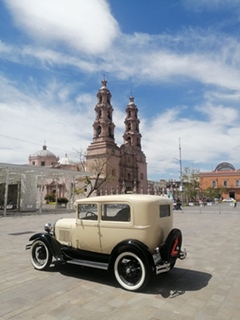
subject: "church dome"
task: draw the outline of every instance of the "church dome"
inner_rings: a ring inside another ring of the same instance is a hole
[[[73,163],[68,157],[66,153],[65,156],[66,157],[61,158],[58,162],[58,164],[63,165],[72,165]]]
[[[221,162],[223,163],[218,164],[214,171],[235,171],[235,167],[231,164],[227,162]]]
[[[47,151],[47,147],[48,146],[44,145],[42,150],[40,150],[36,152],[31,156],[34,157],[56,157],[55,154],[48,150]]]

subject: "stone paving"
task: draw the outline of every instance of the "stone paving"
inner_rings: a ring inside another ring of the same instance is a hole
[[[208,206],[203,208],[195,207],[188,207],[181,211],[174,211],[174,226],[180,228],[183,233],[183,246],[187,249],[188,255],[187,259],[182,261],[178,260],[174,269],[170,272],[152,279],[143,292],[139,293],[128,292],[119,287],[114,278],[106,272],[69,265],[55,264],[47,271],[38,271],[33,268],[30,262],[29,251],[25,251],[25,247],[31,234],[43,230],[43,225],[47,222],[53,222],[62,216],[73,217],[74,213],[23,215],[0,217],[0,320],[7,319],[68,320],[72,319],[97,320],[160,320],[174,319],[183,320],[193,319],[202,320],[214,319],[225,320],[240,320],[240,207],[234,208],[229,206],[221,207]]]

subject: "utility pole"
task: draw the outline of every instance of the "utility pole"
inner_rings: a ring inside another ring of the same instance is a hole
[[[181,199],[182,204],[183,202],[183,186],[182,171],[182,161],[181,146],[181,138],[179,138],[179,155],[180,171],[180,185]]]

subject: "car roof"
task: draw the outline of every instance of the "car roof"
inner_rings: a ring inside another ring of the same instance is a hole
[[[115,202],[119,201],[122,202],[126,201],[133,202],[142,202],[140,201],[149,202],[158,202],[169,203],[173,202],[168,198],[163,196],[152,195],[140,194],[119,194],[117,195],[108,195],[92,197],[80,199],[76,200],[76,204],[82,203],[97,202],[112,202],[110,201]]]

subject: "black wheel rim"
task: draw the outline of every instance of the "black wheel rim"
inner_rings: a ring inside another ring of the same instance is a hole
[[[140,264],[138,261],[138,260],[131,256],[125,256],[119,261],[118,268],[118,273],[122,281],[129,286],[133,286],[139,283],[142,278],[142,269]]]
[[[33,251],[33,258],[36,264],[40,266],[43,266],[46,262],[47,257],[47,253],[46,249],[43,245],[37,244],[39,245],[36,245]]]

